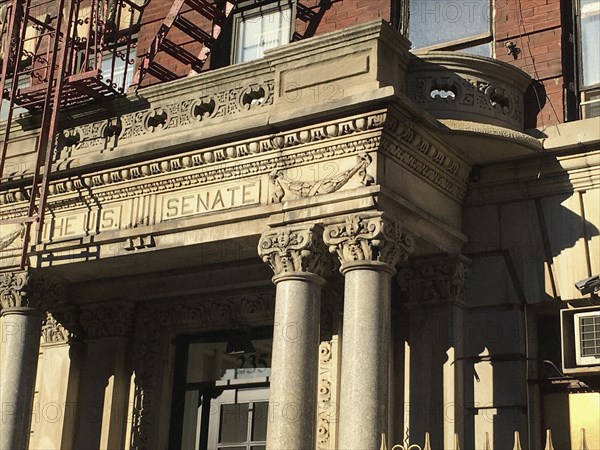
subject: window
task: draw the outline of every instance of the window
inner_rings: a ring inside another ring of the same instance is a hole
[[[593,365],[600,364],[600,311],[593,312],[579,313],[574,315],[574,322],[576,345],[576,361],[577,365]]]
[[[492,12],[490,0],[410,0],[408,8],[408,37],[415,49],[425,48],[433,50],[457,50],[481,56],[492,57]]]
[[[132,81],[134,73],[134,64],[136,52],[135,47],[131,47],[127,54],[127,46],[120,46],[114,51],[106,51],[103,55],[101,67],[102,76],[105,82],[109,83],[117,90],[121,92],[126,92]]]
[[[579,51],[579,70],[581,98],[581,117],[586,118],[600,116],[600,57],[598,53],[598,42],[600,42],[600,2],[597,0],[578,0],[577,16]]]
[[[8,117],[9,111],[9,100],[2,98],[2,105],[0,113],[0,121],[6,121]],[[19,107],[16,105],[14,105],[12,120],[18,119],[21,114],[27,113],[27,110]],[[24,77],[19,79],[18,88],[21,89],[30,86],[30,81],[28,77]],[[7,79],[5,85],[5,90],[10,92],[12,85],[12,80]]]
[[[245,62],[261,58],[266,50],[289,43],[293,30],[293,4],[289,1],[270,2],[259,6],[254,2],[240,3],[239,10],[235,17],[234,24],[233,55],[232,60],[236,63]]]
[[[239,333],[232,334],[225,340],[183,337],[178,340],[177,357],[172,410],[170,448],[185,450],[265,450],[268,413],[268,402],[271,353],[271,340],[264,337],[270,330],[255,338]]]

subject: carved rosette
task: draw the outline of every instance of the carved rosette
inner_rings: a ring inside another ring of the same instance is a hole
[[[412,236],[402,230],[400,224],[391,221],[382,216],[374,217],[362,217],[358,215],[353,215],[346,218],[345,223],[333,225],[326,227],[324,233],[324,241],[329,247],[330,253],[336,253],[342,265],[358,261],[375,261],[387,264],[393,267],[400,261],[405,261],[413,250],[414,244]]]
[[[435,304],[452,303],[463,304],[470,268],[470,262],[467,258],[460,256],[458,257],[449,257],[427,258],[415,261],[411,261],[410,265],[399,268],[396,280],[408,304]]]
[[[126,303],[124,304],[114,304],[98,306],[84,309],[81,313],[80,321],[87,339],[93,339],[122,336],[130,336],[133,332],[136,313],[134,304]]]
[[[322,229],[316,225],[305,227],[287,227],[266,232],[261,236],[258,247],[258,251],[264,262],[268,263],[276,276],[288,274],[309,273],[321,276],[331,267],[331,261],[325,251],[322,241]]]
[[[67,292],[66,285],[55,278],[38,272],[22,271],[14,271],[0,273],[0,305],[2,309],[18,307],[30,307],[42,310],[48,309],[49,306],[54,306],[64,304],[67,299]]]

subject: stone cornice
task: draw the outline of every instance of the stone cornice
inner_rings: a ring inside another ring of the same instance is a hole
[[[574,191],[581,191],[600,188],[600,151],[588,151],[590,152],[561,155],[546,154],[535,157],[485,166],[481,167],[478,174],[479,180],[471,183],[466,201],[469,206],[475,206],[494,202],[529,199],[560,194],[568,194]]]
[[[382,216],[371,217],[356,215],[346,217],[345,223],[326,226],[323,236],[324,241],[329,247],[330,253],[336,253],[342,265],[351,263],[359,261],[374,261],[386,264],[393,267],[400,261],[405,261],[414,248],[413,237],[404,231],[399,223],[390,220]]]
[[[268,231],[262,234],[258,246],[258,252],[264,262],[268,263],[277,278],[286,275],[314,274],[322,277],[331,266],[329,257],[322,242],[322,228],[316,225],[300,226],[285,227]]]
[[[441,256],[416,259],[408,262],[399,267],[396,279],[406,303],[409,307],[445,305],[451,304],[464,305],[464,296],[470,271],[470,261],[462,256]]]
[[[17,307],[30,307],[42,310],[59,305],[64,305],[68,299],[67,295],[68,291],[65,283],[56,278],[38,271],[21,271],[0,272],[0,305],[3,309]]]

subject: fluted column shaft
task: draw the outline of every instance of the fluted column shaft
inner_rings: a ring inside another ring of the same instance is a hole
[[[324,233],[324,239],[331,251],[337,253],[342,265],[340,269],[345,278],[344,309],[342,343],[342,366],[341,371],[339,437],[338,448],[342,450],[367,449],[379,449],[383,439],[387,439],[388,415],[388,384],[391,310],[391,278],[395,271],[394,267],[398,260],[406,258],[413,245],[410,237],[401,231],[400,226],[380,216],[370,217],[351,216],[347,218],[346,223],[327,227]]]
[[[321,287],[324,281],[320,276],[324,269],[324,253],[321,241],[321,230],[316,227],[290,227],[263,233],[259,245],[259,253],[275,272],[273,281],[276,285],[276,294],[269,407],[269,419],[267,433],[267,450],[303,450],[313,448],[315,440],[320,312]]]

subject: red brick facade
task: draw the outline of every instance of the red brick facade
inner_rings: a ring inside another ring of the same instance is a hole
[[[529,109],[527,127],[545,127],[565,121],[563,99],[565,87],[563,68],[561,0],[494,0],[493,31],[496,58],[522,69],[539,82],[537,92],[532,91],[527,101]],[[331,2],[320,0],[299,0],[296,5],[297,10],[293,40],[298,40],[378,19],[390,21],[392,0],[340,0]],[[138,55],[145,52],[172,5],[173,0],[152,0],[145,10],[139,35]],[[190,37],[175,28],[169,32],[169,39],[181,45],[193,54],[198,54],[201,48],[199,44],[192,41]],[[177,75],[184,76],[189,72],[189,67],[160,52],[156,61]],[[211,27],[209,20],[196,13],[185,13],[199,26],[210,33]],[[511,41],[520,51],[516,57],[507,53],[506,45]],[[148,76],[144,84],[157,82]],[[210,69],[210,59],[205,66]],[[184,12],[190,9],[184,6]]]
[[[561,0],[531,0],[527,1],[507,0],[495,0],[494,32],[496,46],[495,50],[497,59],[512,64],[526,72],[535,80],[542,84],[543,89],[532,95],[530,100],[530,107],[536,108],[538,101],[543,107],[537,118],[537,123],[528,123],[529,126],[545,127],[565,121],[563,101],[564,84],[562,38]],[[509,42],[513,42],[521,50],[516,59],[508,54],[505,45]]]

